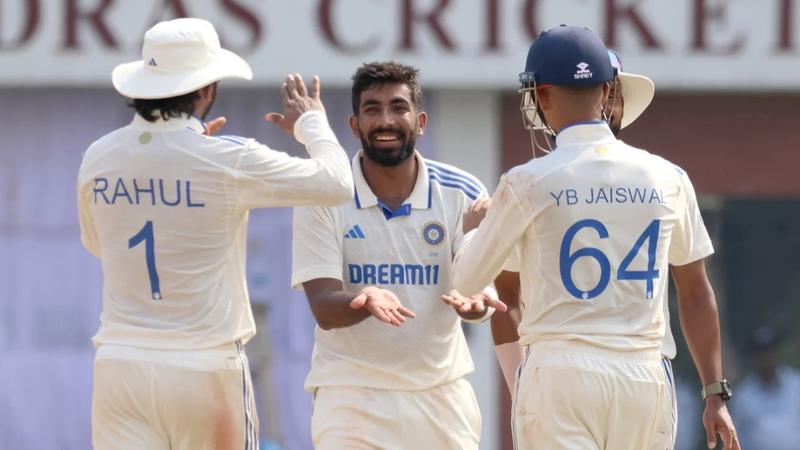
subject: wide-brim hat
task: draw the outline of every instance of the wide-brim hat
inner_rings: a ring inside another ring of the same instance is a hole
[[[634,122],[647,108],[653,100],[655,89],[653,81],[647,77],[636,74],[624,72],[620,72],[619,75],[621,87],[621,91],[624,101],[623,113],[621,123],[621,128],[624,128]]]
[[[253,74],[249,64],[233,52],[221,48],[218,36],[212,24],[205,20],[194,18],[182,18],[158,23],[145,33],[141,60],[118,65],[112,72],[112,81],[116,90],[125,97],[137,99],[154,99],[174,97],[189,93],[222,79],[233,78],[252,80]]]
[[[612,66],[617,69],[617,72],[621,86],[621,92],[624,102],[623,113],[621,123],[621,128],[624,128],[634,122],[647,108],[653,100],[655,89],[653,81],[647,77],[633,73],[623,71],[621,59],[617,53],[609,48],[608,53]]]

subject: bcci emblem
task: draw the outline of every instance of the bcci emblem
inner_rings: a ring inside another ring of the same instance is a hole
[[[443,240],[445,236],[445,232],[444,228],[440,223],[436,222],[430,222],[424,226],[422,234],[424,241],[433,246],[439,245]]]

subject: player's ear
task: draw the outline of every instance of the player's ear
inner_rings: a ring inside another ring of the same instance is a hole
[[[202,99],[207,100],[213,98],[217,85],[216,81],[215,83],[210,84],[201,88],[200,88],[198,93],[199,95]]]
[[[350,114],[348,118],[348,122],[354,137],[359,138],[360,136],[358,124],[358,118],[354,114]]]
[[[609,95],[611,94],[612,88],[612,83],[614,83],[614,80],[603,83],[602,88],[602,99],[608,99]]]
[[[427,113],[423,111],[422,111],[417,114],[418,130],[417,135],[420,136],[424,134],[424,130],[426,126],[427,122]]]
[[[543,111],[549,111],[552,106],[552,87],[548,87],[544,88],[538,88],[535,92],[536,98],[537,107]]]

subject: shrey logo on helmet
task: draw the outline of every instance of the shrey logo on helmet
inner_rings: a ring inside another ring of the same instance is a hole
[[[578,69],[574,75],[574,79],[586,79],[592,77],[592,71],[588,70],[589,64],[585,62],[582,62],[576,65]]]

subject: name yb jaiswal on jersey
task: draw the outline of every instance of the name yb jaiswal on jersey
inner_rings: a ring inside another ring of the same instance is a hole
[[[567,189],[549,193],[557,206],[570,206],[580,204],[665,204],[665,194],[663,189],[651,187],[611,187],[591,187],[587,190]]]

